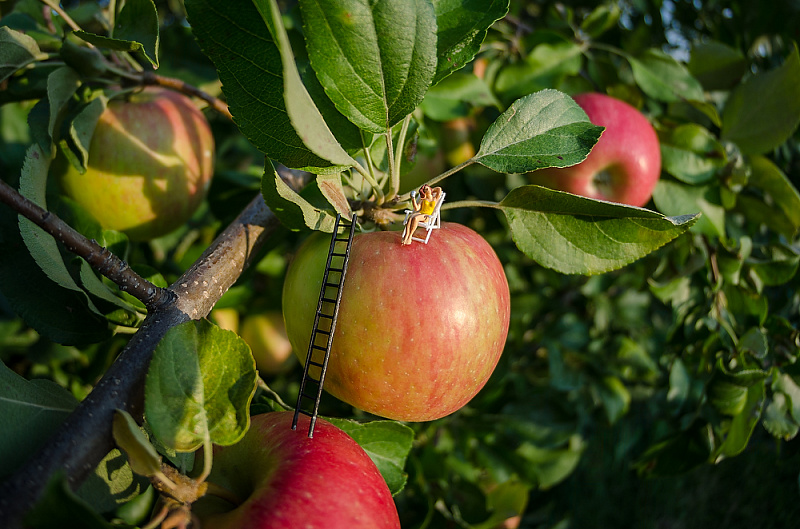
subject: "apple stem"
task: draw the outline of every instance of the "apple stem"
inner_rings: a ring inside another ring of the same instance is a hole
[[[196,481],[200,483],[204,482],[210,474],[212,468],[213,460],[213,446],[209,436],[207,436],[203,444],[203,469],[202,473],[198,477]]]
[[[161,509],[147,524],[142,527],[142,529],[156,529],[166,518],[169,513],[169,505],[164,505]]]
[[[142,277],[130,268],[127,263],[93,240],[90,240],[70,226],[57,216],[25,197],[4,181],[0,180],[0,201],[8,205],[15,211],[41,228],[63,244],[67,250],[84,259],[95,270],[115,283],[123,291],[128,293],[144,303],[149,311],[155,311],[163,308],[175,301],[176,295],[171,290],[159,287]]]
[[[391,140],[391,130],[388,131],[387,147],[390,157],[390,190],[387,196],[387,200],[390,200],[396,196],[400,187],[400,179],[402,160],[402,156],[406,138],[412,114],[408,114],[403,120],[396,147],[393,160],[391,156],[392,143]]]
[[[451,203],[441,205],[443,210],[448,209],[454,209],[468,207],[489,207],[494,208],[498,207],[498,202],[485,200],[462,200],[464,201],[449,202]]]
[[[232,120],[232,115],[226,103],[219,99],[182,80],[163,76],[148,71],[141,74],[140,79],[143,84],[148,85],[157,85],[175,90],[190,96],[196,97],[206,102],[209,106],[222,115]]]

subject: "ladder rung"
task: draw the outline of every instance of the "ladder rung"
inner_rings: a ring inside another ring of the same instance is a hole
[[[325,314],[320,312],[318,315],[320,317],[324,317],[329,319],[333,319],[333,316],[331,315]]]
[[[343,271],[343,269],[342,268],[338,268],[332,267],[327,270],[330,272],[339,272],[339,273]]]
[[[338,242],[349,242],[349,237],[343,238],[336,237],[338,238],[334,239]]]
[[[313,412],[311,412],[301,409],[296,409],[297,413],[300,413],[310,417],[313,417]]]
[[[325,364],[314,361],[309,361],[308,364],[319,367],[324,367],[324,365]]]
[[[326,298],[322,298],[322,300],[323,302],[334,303],[336,302],[336,299]]]
[[[305,393],[302,393],[301,396],[308,399],[316,401],[317,395],[309,395]]]
[[[321,351],[325,351],[327,350],[326,347],[321,346],[314,344],[311,347],[314,349],[323,350]]]
[[[347,255],[346,253],[332,252],[331,254],[332,256],[341,257],[346,257]]]
[[[341,285],[338,283],[330,282],[326,282],[325,285],[327,287],[335,287],[337,288]]]
[[[329,330],[318,329],[317,328],[316,333],[327,335],[329,335],[331,334]]]

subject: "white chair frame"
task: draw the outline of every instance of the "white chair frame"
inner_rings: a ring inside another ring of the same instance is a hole
[[[441,206],[444,201],[446,193],[442,191],[435,205],[433,213],[429,216],[429,220],[418,224],[417,228],[422,228],[426,230],[426,234],[424,238],[418,237],[412,235],[412,240],[427,244],[434,229],[439,229],[441,224],[440,215],[440,210]],[[416,211],[407,209],[405,212],[406,214],[403,223],[404,227],[407,224],[412,213],[416,213]]]

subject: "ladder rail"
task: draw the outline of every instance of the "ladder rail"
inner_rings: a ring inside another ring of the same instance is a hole
[[[320,290],[320,295],[315,316],[298,396],[292,426],[292,430],[296,429],[300,413],[310,416],[308,438],[312,437],[318,413],[326,373],[342,296],[342,289],[347,269],[357,217],[353,214],[349,228],[349,233],[346,238],[341,238],[339,234],[341,215],[337,215],[332,235]],[[308,395],[305,390],[309,380],[317,384],[316,395]],[[303,398],[315,400],[311,412],[303,410]],[[321,316],[330,320],[330,329],[319,329],[319,325]],[[314,379],[309,372],[311,366],[320,367],[320,375],[318,380]],[[321,363],[313,359],[315,350],[324,351],[323,359]],[[342,257],[343,261],[340,268],[331,267],[334,257]],[[328,280],[332,271],[341,275],[338,284]],[[326,344],[324,348],[318,344],[316,339],[318,334],[326,337]],[[332,314],[326,314],[322,311],[326,303],[333,304]],[[346,249],[343,253],[336,251],[336,244],[346,242]],[[333,300],[326,293],[330,290],[336,288],[336,294]]]

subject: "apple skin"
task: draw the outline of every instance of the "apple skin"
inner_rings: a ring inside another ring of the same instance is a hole
[[[642,207],[648,202],[659,179],[661,168],[661,157],[659,141],[656,132],[646,117],[631,105],[615,98],[600,93],[588,93],[574,96],[574,100],[583,108],[592,123],[606,128],[596,145],[584,161],[574,166],[563,168],[548,168],[529,173],[529,182],[591,198],[627,204]]]
[[[403,247],[400,233],[395,231],[363,233],[354,238],[324,386],[329,393],[362,410],[391,419],[406,421],[427,421],[441,418],[463,407],[484,385],[492,373],[503,350],[508,331],[510,312],[509,287],[501,264],[490,245],[476,232],[460,224],[442,223],[441,228],[433,233],[428,244],[415,242]],[[305,362],[330,239],[326,236],[311,236],[299,250],[289,267],[284,285],[283,304],[287,333],[296,355]]]
[[[239,328],[239,334],[250,346],[258,371],[263,375],[273,375],[281,372],[287,364],[287,360],[291,357],[292,348],[286,334],[283,317],[280,311],[271,311],[264,313],[246,315]]]
[[[69,163],[60,178],[62,192],[77,202],[97,219],[104,228],[125,232],[131,240],[149,240],[171,232],[188,221],[206,196],[213,170],[214,140],[208,123],[201,111],[186,97],[174,91],[155,87],[149,87],[125,100],[111,100],[99,120],[92,136],[86,172],[82,174]]]
[[[226,488],[243,501],[236,508],[222,499],[206,496],[194,504],[192,511],[201,519],[203,529],[400,529],[398,513],[390,491],[378,469],[363,449],[342,430],[322,419],[317,419],[313,438],[307,437],[309,418],[301,415],[296,431],[291,429],[293,411],[261,414],[251,417],[251,426],[241,441],[235,445],[215,448],[212,471],[207,481]]]

